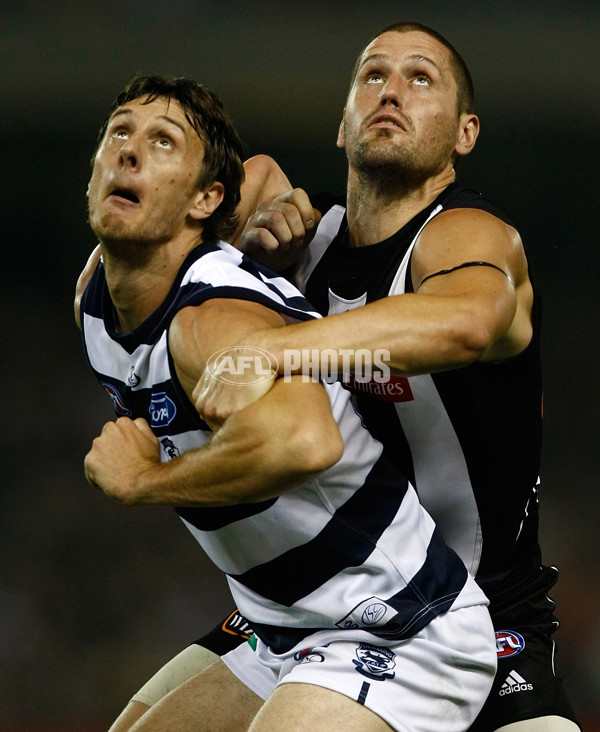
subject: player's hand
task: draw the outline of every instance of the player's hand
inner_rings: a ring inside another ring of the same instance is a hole
[[[85,476],[90,484],[99,488],[108,496],[126,505],[145,503],[146,493],[144,474],[160,465],[160,444],[145,419],[132,420],[124,416],[115,422],[105,424],[100,435],[94,439],[91,449],[84,459]]]
[[[205,368],[192,394],[196,408],[213,432],[216,432],[231,415],[259,399],[271,389],[277,376],[276,370],[265,363],[261,364],[247,360],[244,364],[244,368],[219,372],[218,366],[210,362]],[[234,347],[223,355],[227,356],[230,352],[231,363],[235,362],[239,353],[253,350]]]
[[[285,252],[297,257],[312,240],[321,217],[320,212],[313,208],[307,193],[302,189],[296,188],[280,195],[272,200],[261,203],[249,218],[240,240],[240,249],[251,255],[257,252]]]

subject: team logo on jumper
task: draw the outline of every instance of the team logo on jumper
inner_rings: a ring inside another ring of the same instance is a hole
[[[107,382],[101,382],[101,384],[105,389],[112,400],[115,412],[119,416],[128,416],[131,414],[131,410],[126,406],[120,393],[115,386]]]
[[[512,670],[507,677],[499,692],[499,696],[505,696],[514,693],[533,690],[533,684],[529,683],[519,674],[516,671]]]
[[[141,380],[139,376],[135,373],[135,366],[131,366],[131,368],[127,379],[127,383],[130,387],[134,387],[138,385]]]
[[[387,648],[374,646],[366,643],[360,643],[356,651],[357,660],[351,660],[358,672],[364,676],[373,680],[383,680],[395,678],[395,654]]]
[[[365,608],[362,617],[363,623],[366,625],[375,625],[383,618],[387,611],[387,606],[382,603],[374,603]]]
[[[340,629],[354,629],[366,627],[372,628],[384,625],[398,612],[395,609],[376,596],[372,596],[358,604],[351,612],[336,624]]]
[[[377,381],[373,379],[366,381],[360,381],[356,379],[351,375],[344,376],[343,385],[354,394],[366,394],[380,401],[389,402],[403,402],[414,401],[414,397],[409,380],[407,377],[390,374],[385,381]]]
[[[173,420],[176,414],[177,410],[174,402],[167,396],[165,392],[152,393],[149,411],[151,418],[151,427],[154,428],[164,427],[170,424]]]
[[[522,635],[514,631],[506,630],[502,630],[495,633],[496,639],[497,658],[507,658],[518,654],[525,649],[525,641]]]
[[[161,438],[160,442],[165,452],[170,459],[172,459],[180,456],[180,452],[173,441],[170,438],[166,437],[162,439]]]
[[[325,659],[324,655],[320,652],[319,652],[314,648],[306,648],[294,654],[294,659],[302,664],[313,663],[323,663]]]

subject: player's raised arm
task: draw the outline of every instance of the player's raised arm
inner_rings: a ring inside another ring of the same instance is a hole
[[[284,269],[294,263],[312,240],[321,217],[320,211],[314,209],[307,193],[302,188],[295,188],[284,192],[270,200],[265,198],[258,205],[254,213],[250,215],[240,240],[239,248],[245,252],[276,270]]]

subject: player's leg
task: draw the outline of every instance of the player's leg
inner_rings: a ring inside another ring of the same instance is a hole
[[[494,732],[579,732],[580,728],[573,722],[563,717],[553,715],[509,724],[499,728]]]
[[[185,649],[162,667],[132,698],[128,704],[110,728],[109,732],[128,732],[136,721],[161,699],[185,681],[200,672],[219,659],[218,655],[199,645],[193,644]]]
[[[128,732],[133,724],[155,704],[172,690],[188,679],[206,668],[220,657],[247,641],[253,634],[250,623],[235,609],[224,620],[166,664],[136,693],[111,727],[109,732]]]
[[[138,719],[149,710],[150,706],[149,705],[131,700],[123,710],[119,716],[111,726],[108,732],[128,732]]]
[[[263,703],[262,699],[255,694],[236,677],[220,659],[204,671],[189,679],[175,689],[150,708],[131,728],[131,732],[245,732]]]
[[[314,730],[342,730],[346,732],[389,732],[394,729],[373,712],[349,697],[332,690],[308,684],[295,683],[279,686],[262,708],[249,728],[248,732],[280,732],[284,729],[288,732],[314,732]]]

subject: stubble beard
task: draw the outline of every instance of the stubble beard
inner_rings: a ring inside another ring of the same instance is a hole
[[[101,214],[88,209],[88,221],[91,228],[101,243],[112,250],[123,252],[142,248],[149,249],[167,243],[172,237],[175,229],[173,217],[162,217],[156,220],[145,219],[141,224],[132,225],[110,213]]]
[[[391,197],[416,189],[437,171],[437,167],[423,155],[412,149],[405,146],[392,145],[389,139],[391,135],[383,132],[375,142],[358,142],[348,154],[349,163],[355,170],[362,184],[374,189],[380,196]]]

